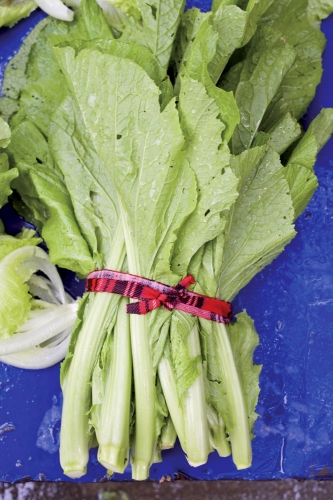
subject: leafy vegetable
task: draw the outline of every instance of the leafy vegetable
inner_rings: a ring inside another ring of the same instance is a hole
[[[32,11],[38,7],[34,0],[17,0],[19,1],[11,0],[2,0],[0,3],[0,26],[7,26],[11,27],[15,24],[21,19],[29,16]]]
[[[295,237],[294,222],[309,201],[318,182],[313,170],[316,155],[333,131],[333,110],[323,110],[304,134],[298,120],[304,112],[320,79],[324,39],[318,21],[330,11],[326,4],[295,0],[260,0],[241,3],[214,1],[211,13],[202,13],[196,8],[185,13],[182,0],[142,1],[83,0],[71,24],[48,19],[32,33],[14,62],[20,67],[18,74],[9,66],[5,76],[6,95],[0,106],[13,131],[8,153],[1,153],[2,199],[4,204],[14,187],[19,197],[14,201],[21,214],[36,225],[49,248],[51,261],[84,277],[93,269],[107,268],[123,271],[175,285],[188,273],[195,275],[197,292],[230,300]],[[126,315],[127,300],[111,293],[89,294],[81,299],[61,375],[64,398],[61,434],[60,458],[65,474],[76,479],[85,473],[90,448],[98,439],[98,460],[109,470],[122,473],[130,460],[134,479],[147,479],[151,463],[160,459],[160,450],[173,446],[177,435],[190,465],[204,464],[213,448],[222,456],[231,455],[238,469],[250,467],[252,458],[251,441],[257,399],[260,367],[253,364],[253,352],[259,341],[252,320],[245,312],[236,315],[236,322],[228,326],[161,308],[147,315]],[[51,334],[52,313],[60,307],[72,322],[77,305],[56,298],[60,288],[34,273],[37,265],[56,280],[41,249],[23,243],[31,233],[18,239],[3,235],[1,267],[7,292],[15,286],[23,304],[22,317],[2,326],[7,337],[3,350],[21,338],[27,356],[34,356]],[[0,121],[0,146],[8,147],[8,126]],[[61,352],[52,341],[49,346],[53,361]],[[29,344],[23,328],[34,331]],[[15,309],[17,297],[7,306]]]

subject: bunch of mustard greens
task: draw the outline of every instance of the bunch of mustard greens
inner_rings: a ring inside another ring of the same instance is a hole
[[[9,141],[0,138],[6,160],[0,170],[2,204],[13,188],[12,201],[16,210],[35,226],[50,251],[46,267],[33,257],[34,268],[10,256],[26,247],[38,252],[39,239],[29,231],[12,239],[21,249],[0,253],[0,273],[14,273],[22,279],[27,307],[20,324],[8,326],[1,308],[1,335],[15,339],[23,328],[28,331],[30,318],[51,309],[67,308],[62,333],[71,326],[73,310],[76,316],[67,354],[60,371],[64,398],[61,431],[60,458],[64,473],[75,479],[85,474],[90,447],[98,445],[98,458],[108,471],[123,472],[130,460],[134,479],[147,479],[151,463],[160,460],[160,451],[173,446],[177,436],[191,466],[203,465],[214,448],[223,457],[231,454],[238,470],[251,466],[251,444],[260,369],[251,358],[259,340],[251,319],[244,311],[228,326],[161,308],[143,316],[126,314],[126,298],[106,293],[86,293],[78,304],[68,299],[47,266],[56,265],[74,272],[83,279],[92,270],[105,268],[132,273],[175,286],[189,272],[196,278],[195,292],[230,300],[265,266],[272,261],[295,235],[294,222],[311,198],[318,184],[314,171],[315,157],[333,130],[333,110],[323,110],[304,133],[298,120],[303,116],[321,78],[321,58],[325,42],[319,23],[333,8],[321,0],[215,0],[210,13],[193,8],[185,12],[183,0],[120,0],[115,4],[82,0],[71,24],[48,18],[37,25],[6,69],[0,106],[3,118],[11,127],[11,143],[7,124],[0,122]],[[50,291],[53,306],[46,306],[39,288]],[[20,300],[11,295],[11,308]],[[34,350],[44,348],[41,343],[32,345]],[[47,275],[33,274],[38,268]]]

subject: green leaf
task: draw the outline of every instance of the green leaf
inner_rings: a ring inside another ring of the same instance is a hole
[[[13,250],[15,247],[15,238],[9,241],[9,237],[2,236],[2,242],[5,246],[4,255],[0,262],[0,291],[1,295],[0,314],[0,334],[1,338],[9,338],[26,320],[32,304],[32,297],[29,293],[29,287],[27,283],[32,274],[41,269],[40,264],[40,260],[48,261],[48,257],[46,253],[37,247],[33,246],[39,243],[39,239],[30,239],[28,246],[22,246],[22,241],[17,240],[17,247]]]
[[[178,395],[181,401],[181,399],[187,389],[189,389],[200,373],[198,366],[199,357],[190,357],[188,349],[187,340],[192,328],[195,323],[195,319],[189,315],[175,310],[172,315],[170,330],[170,342],[169,346],[171,355],[171,359],[176,381]]]
[[[247,5],[246,10],[248,14],[248,20],[243,40],[242,45],[245,45],[250,40],[257,30],[257,26],[260,21],[262,17],[269,7],[275,0],[250,0]]]
[[[66,357],[61,364],[60,375],[60,382],[63,392],[65,392],[66,379],[69,372],[75,349],[76,344],[78,340],[82,325],[88,316],[94,296],[91,294],[84,294],[82,299],[80,300],[78,309],[77,316],[73,329],[71,333],[69,346],[67,352]]]
[[[253,364],[253,354],[255,349],[259,343],[259,338],[254,326],[253,320],[244,312],[236,315],[236,322],[229,325],[228,329],[229,337],[236,365],[241,379],[249,422],[250,429],[252,429],[255,421],[258,416],[255,412],[255,408],[258,400],[259,390],[259,377],[262,366]]]
[[[10,142],[11,134],[10,129],[7,123],[0,117],[0,148],[4,148],[7,147]]]
[[[295,221],[300,216],[310,201],[314,193],[318,186],[318,181],[316,175],[309,169],[300,164],[294,163],[289,165],[285,172],[286,179],[289,185],[290,193],[292,200],[295,214],[294,217]]]
[[[53,263],[65,268],[70,269],[82,276],[86,276],[95,267],[88,247],[79,230],[75,217],[72,204],[60,170],[55,164],[45,138],[31,122],[25,122],[12,130],[12,140],[9,151],[13,156],[20,175],[13,185],[20,195],[23,201],[32,213],[34,218],[42,228],[42,235],[50,251],[50,258]]]
[[[226,127],[223,133],[223,137],[227,142],[232,135],[236,126],[239,121],[239,112],[232,92],[226,92],[214,85],[209,74],[207,65],[211,62],[216,51],[217,36],[210,25],[207,19],[201,25],[196,38],[191,46],[186,63],[186,72],[187,76],[202,83],[205,87],[209,97],[214,99],[220,111],[220,118]]]
[[[318,153],[333,133],[333,109],[323,109],[315,119],[311,123],[304,135],[292,151],[285,169],[285,174],[290,188],[290,192],[295,212],[295,219],[301,214],[311,199],[318,185],[317,179],[313,171]]]
[[[111,366],[111,362],[114,350],[114,337],[113,332],[108,332],[105,339],[104,343],[93,370],[91,385],[92,385],[92,405],[89,416],[89,423],[94,429],[98,429],[100,425],[101,410],[105,394],[107,379]]]
[[[216,50],[214,57],[208,65],[208,69],[213,82],[216,83],[219,79],[230,57],[236,49],[242,45],[244,34],[248,17],[247,13],[237,7],[237,6],[232,5],[221,7],[217,10],[212,21],[213,29],[218,35]]]
[[[0,261],[6,256],[16,249],[27,246],[35,246],[42,242],[41,238],[36,237],[36,232],[32,230],[24,228],[21,232],[14,237],[14,236],[3,234],[0,235]]]
[[[205,13],[196,8],[192,8],[183,13],[181,17],[179,26],[174,44],[172,57],[172,61],[175,65],[178,73],[180,71],[187,59],[192,43],[196,37],[203,22],[211,17],[211,13],[209,12]]]
[[[315,137],[317,145],[317,151],[319,152],[320,150],[326,143],[330,138],[333,133],[333,108],[327,108],[321,110],[317,117],[313,119],[303,137],[301,141],[306,141],[308,137],[313,135]],[[293,154],[297,152],[297,146],[293,153]]]
[[[179,111],[182,129],[185,136],[187,148],[186,159],[195,173],[198,187],[198,202],[196,208],[186,221],[177,240],[174,251],[172,266],[173,270],[183,276],[187,273],[189,264],[193,256],[203,244],[213,239],[222,232],[225,225],[225,218],[221,218],[221,212],[230,208],[237,196],[237,179],[229,167],[230,154],[226,143],[222,141],[222,132],[225,127],[219,118],[220,111],[214,100],[207,93],[203,84],[184,75],[181,79],[181,88],[179,98]]]
[[[155,0],[149,4],[146,0],[138,0],[138,6],[140,10],[141,18],[140,23],[133,19],[129,19],[123,32],[121,40],[127,42],[131,42],[149,49],[151,53],[155,56],[166,73],[169,63],[180,20],[184,10],[185,2],[182,0]]]
[[[8,157],[6,153],[0,151],[0,208],[8,202],[8,197],[12,193],[12,189],[10,187],[11,182],[18,176],[18,172],[16,168],[10,169],[9,171],[9,166]],[[0,148],[4,148],[10,143],[11,133],[10,129],[7,123],[0,117]]]
[[[59,44],[59,48],[69,46],[73,48],[77,54],[84,49],[98,50],[103,54],[107,54],[133,61],[145,70],[149,77],[154,81],[157,86],[160,86],[163,80],[167,82],[165,75],[165,71],[156,58],[147,48],[138,45],[134,43],[125,42],[121,40],[116,40],[104,38],[98,38],[96,39],[83,41],[81,40],[75,40],[68,43]]]
[[[321,78],[322,72],[321,56],[325,45],[325,38],[318,26],[313,26],[310,22],[308,16],[308,0],[275,0],[263,16],[262,21],[265,24],[280,32],[286,43],[294,47],[298,54],[292,67],[285,76],[279,89],[267,113],[282,99],[287,105],[287,109],[294,118],[299,119],[305,112],[314,95],[316,88]]]
[[[250,147],[259,128],[262,119],[268,106],[277,92],[284,76],[290,68],[293,63],[296,54],[293,48],[286,45],[281,39],[277,38],[272,44],[268,44],[267,49],[251,54],[244,65],[240,76],[240,80],[235,93],[235,97],[241,116],[241,122],[236,129],[232,138],[232,151],[237,154]],[[270,35],[270,31],[262,31],[258,35],[259,40],[267,40],[266,33]]]
[[[82,0],[80,4],[80,12],[82,17],[80,17],[80,31],[85,34],[85,39],[92,39],[106,37],[108,38],[113,37],[102,10],[96,1]]]
[[[4,120],[8,122],[11,116],[16,112],[18,108],[21,89],[26,80],[26,69],[29,55],[32,47],[36,41],[43,27],[50,22],[50,18],[46,18],[35,26],[23,41],[19,51],[11,59],[6,66],[2,86],[2,90],[3,96],[0,100],[0,113]]]
[[[53,54],[53,46],[76,39],[87,40],[102,35],[112,37],[101,10],[95,1],[82,0],[80,12],[76,12],[74,21],[70,23],[54,20],[49,21],[40,32],[36,42],[33,46],[29,56],[27,78],[21,92],[19,107],[18,111],[11,121],[13,127],[27,119],[32,122],[48,137],[48,127],[50,117],[68,94],[68,90],[65,81],[58,64]]]
[[[68,97],[53,116],[50,123],[50,147],[53,155],[62,173],[65,184],[72,203],[76,221],[82,236],[87,243],[93,259],[93,268],[105,268],[112,248],[113,237],[117,228],[119,210],[115,188],[104,166],[95,150],[79,112],[72,98]],[[78,183],[76,179],[85,179],[85,183]]]
[[[308,17],[310,22],[314,24],[317,23],[326,18],[333,12],[333,6],[331,0],[309,0],[308,5]]]
[[[37,8],[36,3],[32,0],[22,0],[20,1],[10,0],[8,1],[2,1],[0,5],[0,27],[5,26],[11,27],[15,24],[21,19],[29,16],[31,12]]]
[[[171,275],[169,267],[172,247],[176,237],[176,232],[196,204],[196,193],[194,176],[190,168],[183,164],[183,155],[181,151],[184,139],[180,129],[177,112],[172,100],[161,114],[159,102],[159,90],[143,69],[131,61],[94,51],[82,50],[74,60],[74,52],[72,48],[58,49],[58,56],[64,71],[67,75],[93,144],[117,190],[118,197],[121,202],[122,217],[126,220],[126,231],[138,255],[140,272],[145,276],[159,276],[174,281],[179,278]],[[95,76],[87,85],[82,85],[81,74],[91,70]]]
[[[0,208],[8,202],[8,196],[12,195],[12,190],[10,186],[12,181],[18,176],[18,170],[15,168],[9,169],[8,157],[6,153],[0,153]]]
[[[142,18],[143,34],[146,45],[164,68],[167,69],[171,55],[173,42],[176,36],[180,18],[184,10],[185,3],[184,0],[155,0],[149,3],[145,0],[138,0],[138,4],[141,12]]]
[[[217,296],[218,282],[221,271],[223,258],[224,239],[225,237],[223,232],[213,240],[206,243],[202,250],[202,253],[200,259],[200,267],[197,280],[200,285],[200,290],[197,291],[213,297]]]
[[[267,133],[270,137],[269,144],[275,151],[281,155],[301,134],[301,128],[297,121],[288,113],[277,122],[272,128],[267,131]]]
[[[222,271],[220,278],[219,296],[226,300],[231,300],[251,279],[256,274],[275,258],[295,235],[293,224],[294,213],[288,185],[285,178],[284,169],[279,160],[279,156],[272,149],[264,147],[251,149],[234,158],[231,165],[235,173],[239,178],[239,196],[228,215],[228,224],[225,236],[225,242]]]

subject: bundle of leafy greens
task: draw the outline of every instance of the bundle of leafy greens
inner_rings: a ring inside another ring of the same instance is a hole
[[[37,246],[42,240],[37,237],[34,230],[25,228],[15,237],[6,234],[0,218],[0,258],[1,294],[2,298],[0,308],[0,360],[15,366],[34,369],[44,368],[60,361],[65,356],[69,341],[69,337],[76,318],[77,304],[65,291],[60,276],[45,251]],[[0,209],[7,201],[9,196],[12,192],[10,184],[19,175],[16,168],[9,169],[8,157],[4,149],[9,145],[11,135],[9,125],[0,118]],[[35,274],[42,271],[44,275]]]
[[[91,270],[105,268],[126,271],[175,286],[189,272],[196,278],[196,292],[230,301],[262,269],[278,255],[295,235],[294,223],[314,193],[318,182],[313,169],[318,152],[333,131],[333,109],[323,110],[304,133],[298,121],[311,101],[321,76],[321,55],[326,43],[318,22],[333,10],[322,3],[304,0],[258,0],[246,2],[214,1],[211,13],[193,9],[184,12],[184,2],[179,0],[97,2],[83,0],[71,24],[46,19],[34,29],[6,71],[0,110],[13,129],[8,150],[15,208],[38,229],[48,247],[51,262],[85,277]],[[190,464],[197,466],[204,463],[215,448],[222,457],[231,454],[238,470],[251,466],[251,445],[260,367],[253,364],[253,352],[259,341],[251,318],[243,311],[229,327],[161,308],[144,316],[126,315],[126,298],[106,293],[86,294],[81,301],[61,375],[64,398],[61,433],[60,458],[64,473],[74,478],[84,475],[91,446],[99,445],[98,458],[108,471],[123,472],[130,459],[133,479],[147,479],[151,463],[161,460],[160,451],[173,446],[177,436]]]

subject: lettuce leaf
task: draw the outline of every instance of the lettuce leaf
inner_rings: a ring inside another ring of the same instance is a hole
[[[172,269],[183,277],[187,272],[190,261],[199,248],[222,232],[225,224],[225,218],[221,217],[221,212],[230,208],[237,196],[237,178],[229,167],[230,155],[227,143],[222,140],[222,132],[226,127],[220,119],[220,110],[213,98],[209,96],[203,84],[184,75],[181,79],[181,88],[179,98],[179,114],[187,145],[186,158],[195,173],[199,191],[198,202],[195,209],[186,221],[176,243],[173,256]]]
[[[259,128],[267,108],[277,92],[285,75],[291,67],[296,57],[296,53],[293,48],[285,44],[278,34],[269,29],[267,30],[262,29],[253,39],[249,53],[242,67],[240,75],[240,79],[235,91],[235,97],[241,116],[241,122],[237,127],[234,133],[231,141],[232,147],[232,151],[237,154],[250,147]],[[260,42],[264,42],[267,46],[263,48]]]
[[[2,0],[0,3],[0,27],[5,26],[11,27],[23,18],[29,16],[31,12],[37,8],[37,6],[34,0]]]
[[[9,126],[0,116],[0,208],[7,203],[8,197],[13,192],[10,186],[12,181],[18,176],[18,172],[16,168],[9,170],[9,166],[8,157],[6,153],[1,151],[1,150],[9,145],[11,138],[11,132]]]
[[[20,175],[13,184],[28,210],[29,219],[35,222],[48,246],[52,262],[62,267],[73,270],[81,276],[85,276],[95,267],[87,243],[83,238],[76,222],[71,201],[60,170],[54,160],[44,136],[31,122],[24,122],[13,129],[12,140],[9,151],[14,160]]]
[[[18,111],[11,121],[11,126],[14,127],[27,119],[35,124],[47,138],[48,136],[48,126],[51,115],[61,103],[68,93],[66,84],[57,62],[53,54],[53,46],[66,41],[78,39],[87,40],[100,36],[113,37],[100,8],[95,1],[82,0],[80,12],[76,13],[75,20],[71,23],[53,20],[46,22],[31,50],[29,55],[26,78],[21,91]]]
[[[319,115],[314,119],[301,139],[293,149],[291,153],[285,169],[285,174],[290,188],[290,192],[295,212],[295,219],[302,213],[312,197],[318,185],[316,175],[313,171],[318,153],[333,133],[333,109],[329,108],[321,111]]]
[[[191,78],[200,82],[204,85],[209,96],[214,99],[220,111],[221,119],[225,126],[223,133],[223,138],[227,141],[230,139],[239,120],[239,112],[234,97],[231,92],[227,92],[215,86],[210,76],[208,69],[208,65],[212,60],[216,52],[217,35],[213,31],[208,19],[206,19],[201,25],[196,37],[190,48],[186,63],[186,74]]]
[[[239,177],[239,196],[228,215],[228,223],[225,235],[225,242],[222,268],[219,287],[219,297],[230,301],[249,280],[277,256],[295,235],[293,224],[294,212],[288,184],[285,178],[283,167],[276,152],[266,146],[262,146],[248,150],[233,158],[231,165],[235,174]]]
[[[321,61],[322,55],[325,45],[325,38],[319,27],[311,24],[308,15],[308,4],[307,0],[275,0],[262,17],[262,23],[268,25],[279,32],[287,44],[292,46],[296,50],[297,54],[294,64],[284,77],[282,83],[271,104],[267,112],[268,115],[271,110],[279,101],[283,100],[286,104],[291,115],[297,119],[301,118],[314,96],[315,90],[321,78],[322,72],[322,65]]]

